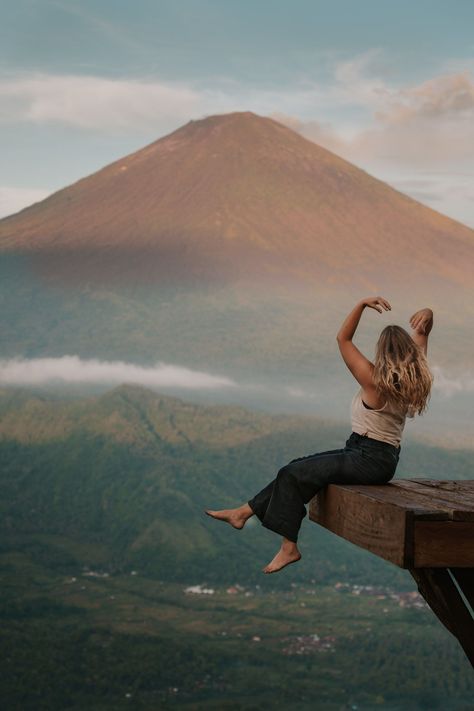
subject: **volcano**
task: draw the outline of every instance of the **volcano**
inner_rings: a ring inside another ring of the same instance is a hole
[[[404,284],[410,281],[469,286],[474,252],[474,230],[423,205],[273,119],[245,111],[193,120],[167,135],[13,215],[0,220],[0,250],[28,254],[40,272],[68,283],[71,279],[147,283],[159,282],[272,281],[381,289],[381,284]]]

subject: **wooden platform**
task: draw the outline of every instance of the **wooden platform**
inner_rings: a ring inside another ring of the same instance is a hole
[[[384,485],[327,485],[309,503],[309,518],[347,540],[410,572],[417,584],[418,590],[447,629],[456,636],[474,668],[474,480],[463,481],[437,480],[423,478],[395,479]]]

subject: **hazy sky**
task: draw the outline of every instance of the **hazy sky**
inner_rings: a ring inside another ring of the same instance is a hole
[[[313,140],[429,206],[474,227],[474,0],[292,0],[72,0],[0,0],[0,216],[7,215],[143,146],[193,119],[216,113],[246,109],[277,118]]]

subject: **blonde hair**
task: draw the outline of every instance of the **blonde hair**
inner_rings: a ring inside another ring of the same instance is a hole
[[[426,409],[430,398],[433,379],[424,350],[416,343],[405,329],[397,325],[388,325],[381,332],[376,345],[373,379],[377,391],[381,396],[402,408],[410,418],[416,414],[421,415]]]

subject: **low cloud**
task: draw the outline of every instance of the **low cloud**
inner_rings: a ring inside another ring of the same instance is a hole
[[[440,75],[419,84],[399,88],[390,86],[382,81],[368,81],[361,73],[365,65],[354,63],[352,67],[338,72],[345,82],[352,78],[351,86],[342,83],[334,94],[340,99],[368,109],[372,115],[350,131],[334,122],[306,119],[277,112],[271,114],[278,120],[310,139],[349,160],[361,165],[389,162],[391,166],[402,166],[421,169],[460,162],[466,165],[474,159],[474,76],[468,71],[447,75]]]
[[[235,387],[237,383],[229,378],[160,362],[150,367],[139,366],[121,361],[102,361],[95,359],[83,360],[77,356],[58,357],[30,359],[16,358],[0,361],[0,383],[10,385],[39,385],[49,383],[103,383],[120,384],[124,382],[131,382],[150,387],[169,387],[195,390],[229,388]]]
[[[387,123],[398,124],[407,123],[414,119],[448,117],[467,115],[471,116],[474,109],[474,84],[470,76],[470,72],[466,71],[461,73],[439,76],[415,86],[401,89],[389,97],[388,108],[378,113],[376,117]]]
[[[469,373],[459,376],[454,377],[449,375],[439,366],[431,366],[431,370],[434,376],[433,388],[439,391],[443,396],[450,397],[457,393],[464,392],[474,392],[474,374]]]
[[[4,122],[21,121],[35,123],[57,122],[84,129],[125,129],[150,128],[158,120],[187,121],[199,108],[202,96],[190,87],[177,83],[172,84],[154,80],[118,79],[77,75],[57,75],[35,72],[0,80],[0,120]]]

